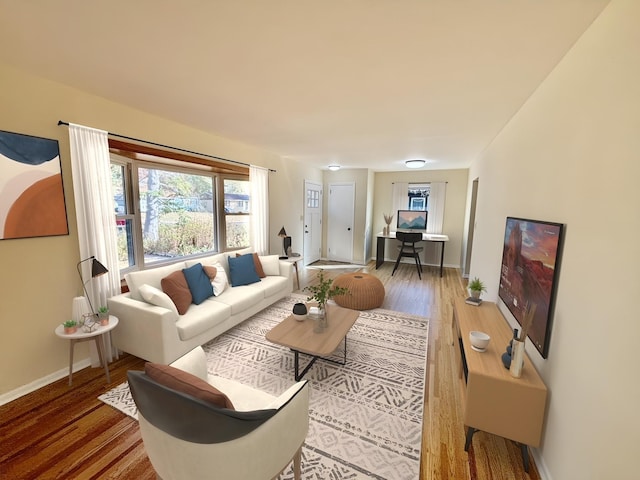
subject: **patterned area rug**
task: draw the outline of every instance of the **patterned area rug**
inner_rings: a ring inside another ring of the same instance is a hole
[[[342,366],[318,360],[305,376],[311,383],[310,424],[302,459],[303,478],[320,480],[357,479],[381,479],[416,480],[419,476],[428,328],[428,319],[398,312],[377,309],[363,312],[348,335],[347,364]],[[208,359],[208,372],[239,381],[276,395],[280,393],[293,383],[294,353],[283,347],[272,344],[265,339],[265,334],[291,312],[294,303],[307,297],[294,294],[266,309],[204,346]],[[125,383],[98,398],[135,418],[136,410]],[[282,477],[287,480],[294,478],[290,468]],[[340,345],[335,358],[341,360],[342,350]],[[307,358],[301,355],[301,365],[305,365]]]

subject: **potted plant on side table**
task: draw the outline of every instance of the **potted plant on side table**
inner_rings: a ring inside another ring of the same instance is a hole
[[[72,334],[76,332],[77,330],[77,322],[74,320],[68,320],[64,322],[63,321],[64,333],[67,334]]]
[[[308,286],[303,289],[311,293],[310,294],[306,301],[314,301],[318,304],[319,314],[318,328],[322,329],[326,328],[328,324],[327,318],[326,307],[326,302],[335,296],[349,294],[348,288],[333,286],[333,279],[325,279],[324,275],[324,271],[320,269],[317,276],[318,284]]]

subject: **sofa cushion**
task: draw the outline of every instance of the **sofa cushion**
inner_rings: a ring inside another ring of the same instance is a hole
[[[259,287],[263,290],[265,298],[267,298],[271,296],[279,293],[291,282],[291,278],[284,277],[280,276],[268,276],[260,281]],[[259,284],[255,284],[256,286]]]
[[[192,302],[192,296],[185,277],[183,271],[176,271],[161,280],[162,289],[171,299],[174,303],[180,315],[184,315],[188,309]]]
[[[193,299],[194,304],[198,305],[211,296],[213,296],[214,291],[209,278],[203,268],[202,264],[199,263],[188,268],[182,270],[186,279],[190,291]]]
[[[262,301],[265,297],[264,291],[261,287],[262,282],[258,282],[254,284],[229,288],[220,296],[211,301],[223,303],[231,307],[231,314],[234,315],[241,313],[249,308]]]
[[[139,291],[145,301],[151,304],[168,309],[174,312],[177,316],[179,313],[175,304],[167,294],[156,288],[146,284],[140,286]]]
[[[234,410],[234,406],[227,396],[219,390],[200,378],[190,373],[171,366],[153,363],[145,363],[145,373],[156,382],[171,389],[190,395],[204,401],[220,407]]]
[[[215,297],[211,297],[199,305],[192,304],[187,313],[179,318],[176,322],[179,337],[181,341],[188,341],[212,329],[217,329],[222,323],[226,322],[231,315],[231,307],[224,303],[214,301]]]
[[[264,271],[262,266],[261,261],[257,253],[254,253],[245,255],[252,255],[256,272],[260,278],[264,278],[266,275]],[[239,257],[243,255],[237,253],[235,257]]]
[[[215,266],[217,270],[216,276],[211,280],[211,282],[214,292],[214,296],[220,296],[224,290],[228,287],[228,281],[227,277],[226,272],[222,266],[218,262]]]
[[[266,276],[276,276],[280,275],[280,261],[278,255],[269,255],[267,256],[259,256],[260,261],[264,272]]]
[[[259,282],[260,278],[256,272],[255,265],[252,254],[248,254],[237,257],[228,257],[230,276],[230,282],[233,287],[247,285],[254,283]]]

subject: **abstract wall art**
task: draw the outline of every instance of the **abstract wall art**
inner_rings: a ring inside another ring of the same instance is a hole
[[[69,234],[67,219],[58,142],[54,140],[9,132],[0,131],[0,239],[10,239],[49,236],[64,235]]]

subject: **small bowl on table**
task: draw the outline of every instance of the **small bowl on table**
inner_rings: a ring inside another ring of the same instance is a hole
[[[484,352],[488,345],[490,340],[490,336],[484,332],[478,331],[472,331],[469,333],[469,337],[472,349],[479,352]]]

